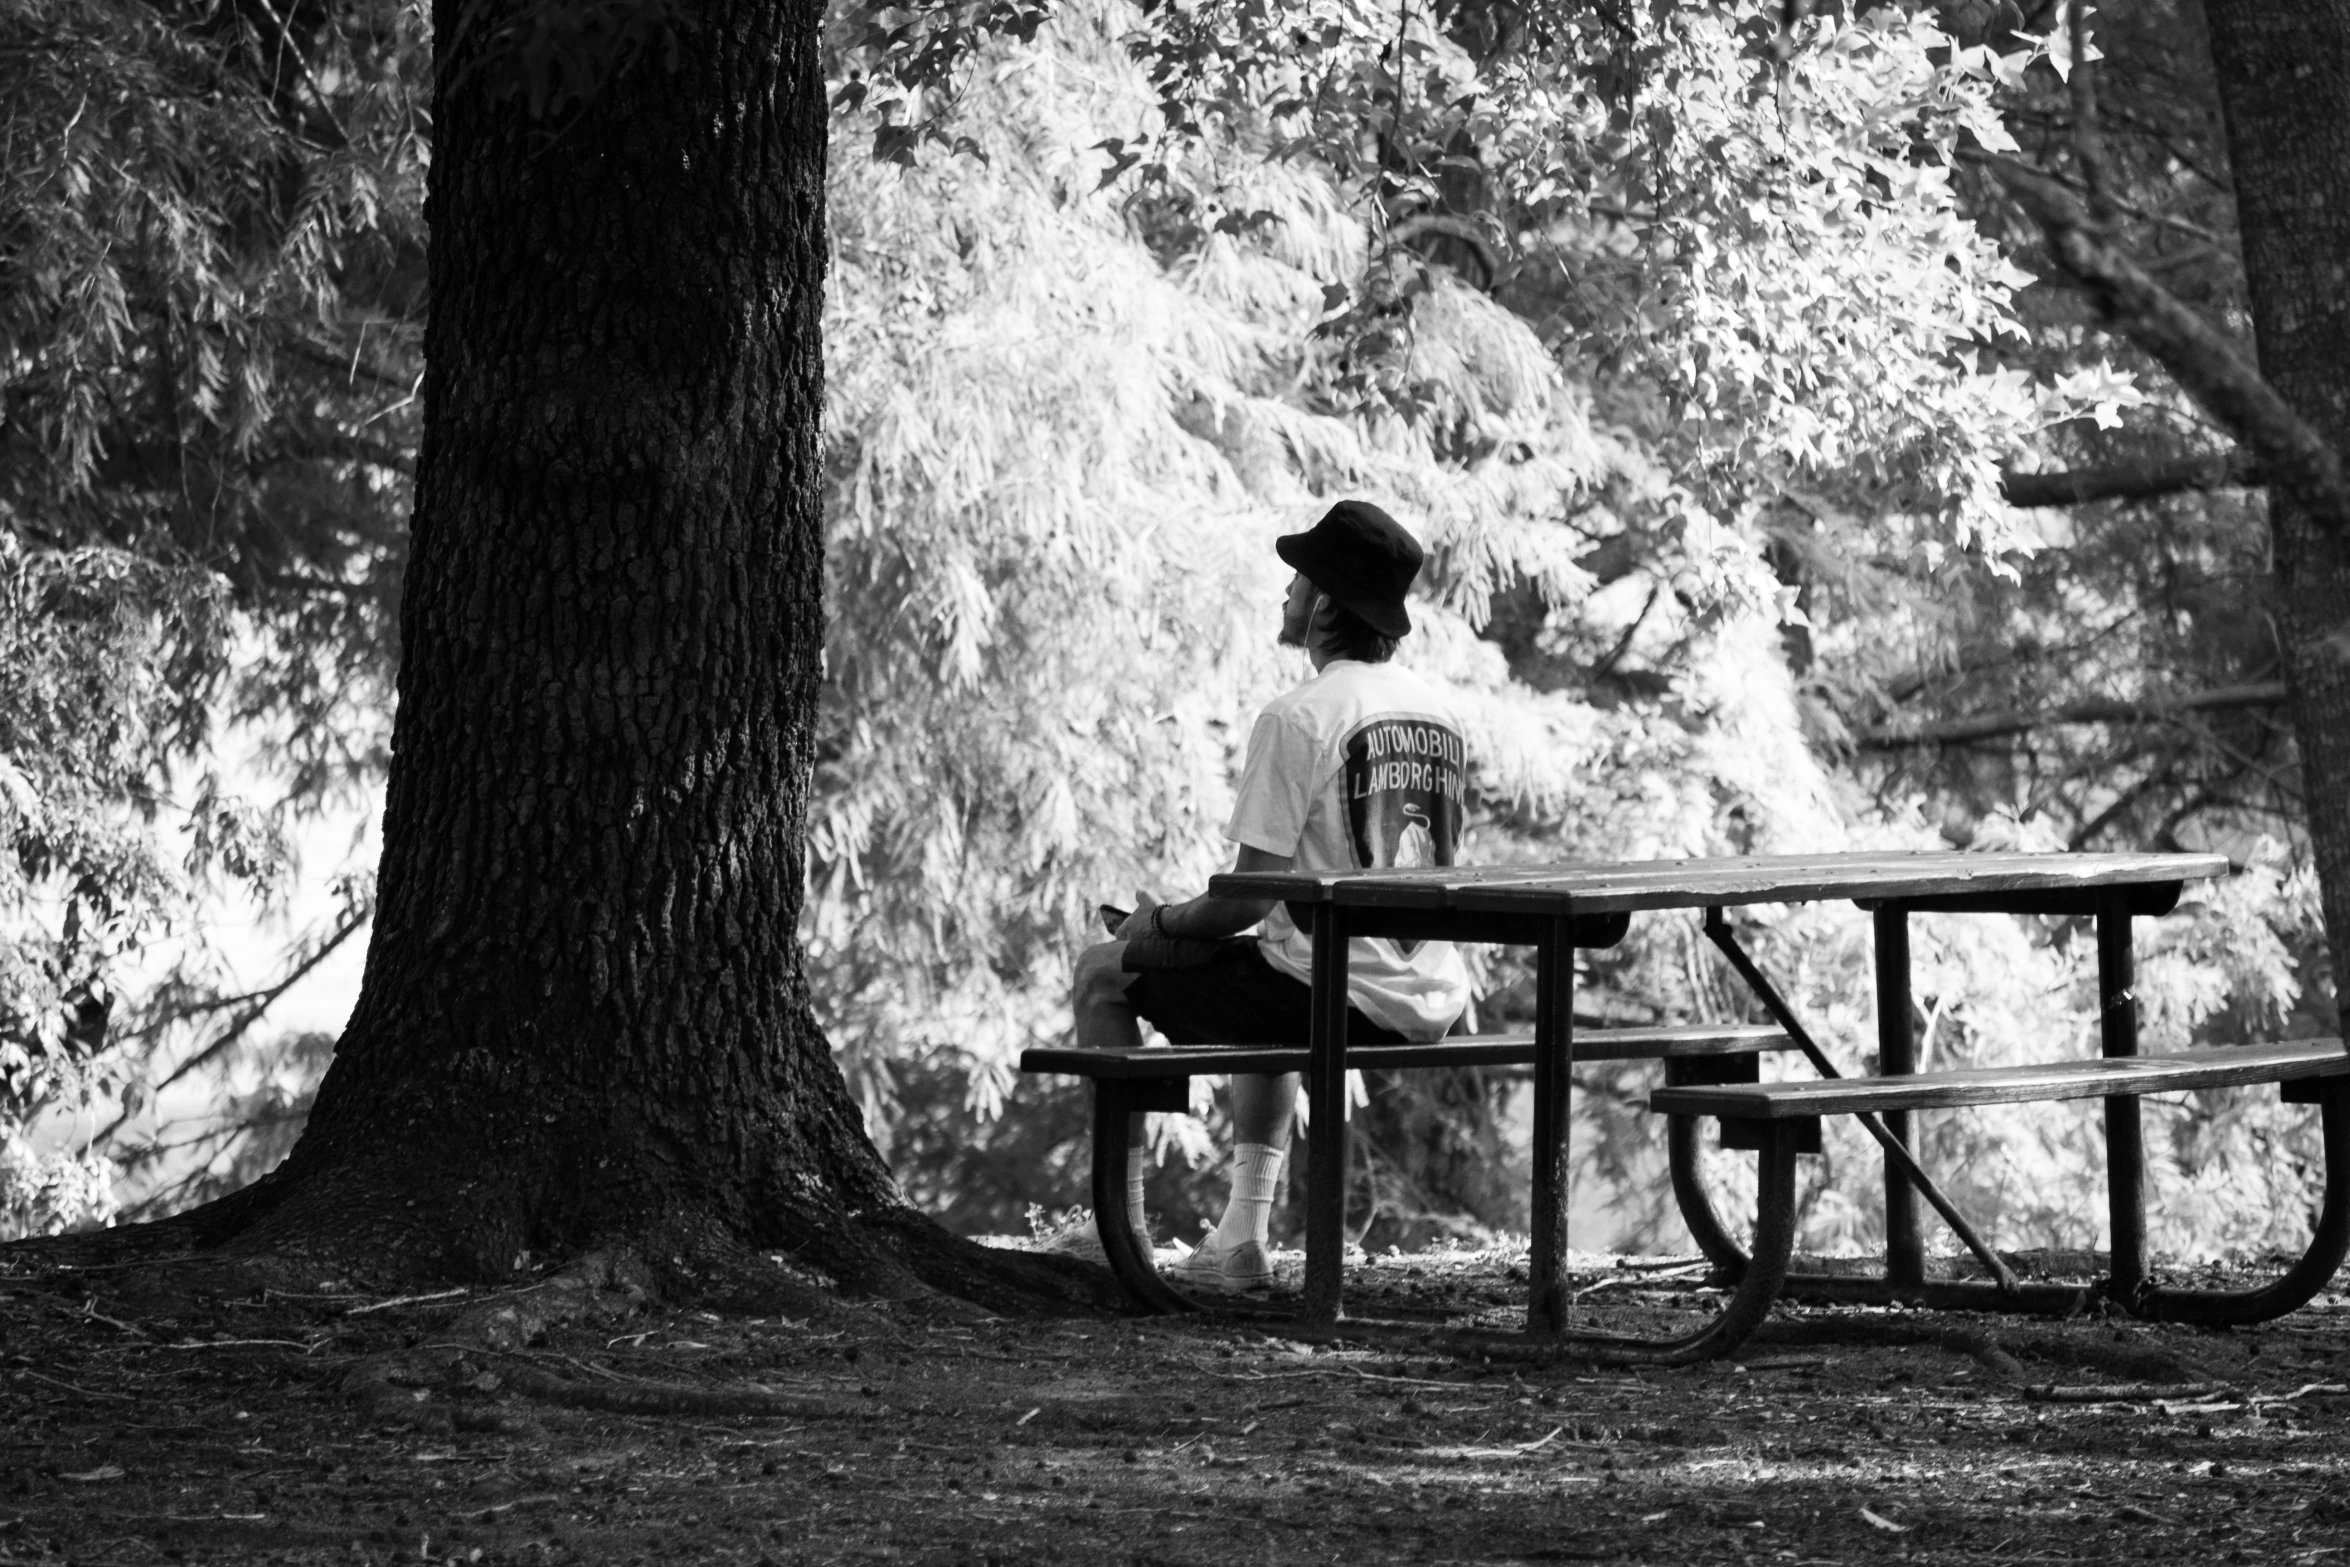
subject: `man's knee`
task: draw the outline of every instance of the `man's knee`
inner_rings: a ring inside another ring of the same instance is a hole
[[[1112,941],[1091,946],[1081,952],[1076,962],[1073,983],[1073,1000],[1082,1007],[1089,1002],[1123,1002],[1133,976],[1123,969],[1124,942]]]

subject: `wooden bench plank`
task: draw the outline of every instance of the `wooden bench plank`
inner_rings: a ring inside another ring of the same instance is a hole
[[[1117,1079],[1162,1078],[1193,1075],[1274,1074],[1307,1069],[1309,1050],[1302,1046],[1192,1046],[1098,1049],[1035,1047],[1022,1051],[1022,1071]],[[1790,1050],[1794,1043],[1774,1024],[1741,1024],[1610,1028],[1576,1031],[1573,1050],[1578,1061],[1722,1057]],[[1430,1068],[1528,1064],[1533,1061],[1534,1034],[1523,1031],[1447,1037],[1430,1043],[1351,1045],[1348,1064],[1358,1069]]]
[[[1869,1112],[1908,1111],[2002,1103],[2124,1096],[2350,1075],[2350,1058],[2341,1039],[2317,1039],[2198,1050],[2180,1053],[1877,1077],[1666,1088],[1650,1094],[1648,1107],[1656,1113],[1741,1120],[1774,1120]]]

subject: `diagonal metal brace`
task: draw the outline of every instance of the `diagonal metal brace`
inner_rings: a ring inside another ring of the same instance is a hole
[[[1854,1117],[1881,1146],[1887,1158],[1923,1196],[1959,1238],[1992,1274],[2003,1294],[2018,1294],[2021,1286],[2014,1272],[1969,1224],[1900,1140],[1893,1136],[1874,1113],[1862,1112]],[[1738,943],[1720,906],[1705,909],[1704,930],[1779,1024],[1796,1043],[1823,1079],[1838,1080],[1842,1075],[1796,1017],[1789,1005]]]

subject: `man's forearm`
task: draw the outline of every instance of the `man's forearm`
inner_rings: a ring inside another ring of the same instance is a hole
[[[1261,922],[1274,906],[1273,900],[1227,898],[1204,894],[1184,902],[1161,905],[1153,923],[1157,934],[1172,938],[1211,939],[1238,934]]]

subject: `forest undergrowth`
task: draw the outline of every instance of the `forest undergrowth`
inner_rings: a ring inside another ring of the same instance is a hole
[[[1601,1369],[1572,1358],[1449,1350],[1430,1323],[1305,1333],[1279,1325],[1098,1317],[1011,1321],[941,1300],[826,1306],[797,1318],[649,1308],[608,1287],[583,1311],[532,1315],[533,1290],[391,1292],[357,1276],[260,1284],[215,1265],[69,1270],[17,1253],[0,1267],[0,1562],[241,1562],[1223,1563],[1263,1561],[2323,1562],[2350,1544],[2343,1455],[2350,1418],[2350,1300],[2335,1294],[2281,1322],[2231,1333],[2135,1323],[2089,1311],[2062,1322],[1863,1308],[1784,1309],[1735,1360],[1672,1372]],[[1455,1251],[1366,1261],[1351,1281],[1366,1310],[1506,1325],[1520,1296],[1511,1253]],[[1613,1288],[1666,1315],[1702,1307],[1685,1281]],[[1578,1289],[1642,1272],[1581,1256]]]

